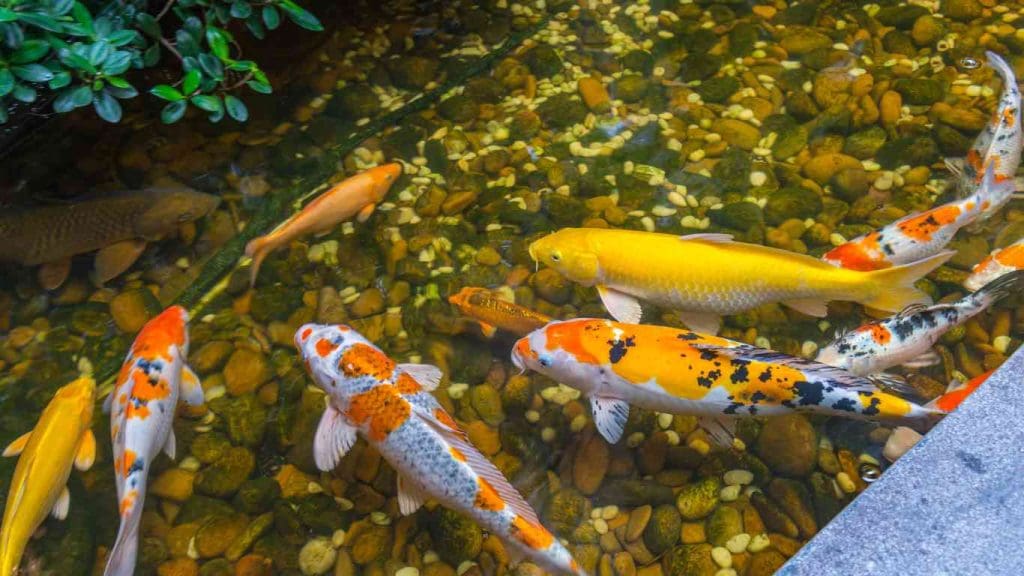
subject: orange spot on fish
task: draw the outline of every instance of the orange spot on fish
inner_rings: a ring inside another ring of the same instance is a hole
[[[127,476],[129,470],[130,470],[136,459],[136,455],[134,451],[126,449],[120,460],[115,462],[115,473],[120,476],[123,477]]]
[[[872,232],[860,240],[844,243],[825,254],[825,260],[838,263],[842,268],[858,271],[871,271],[891,267],[891,263],[881,259],[876,255],[881,254],[878,241],[878,232]]]
[[[336,349],[339,345],[327,339],[323,338],[318,340],[315,346],[316,351],[318,355],[322,358],[326,357]]]
[[[1003,109],[1002,120],[1006,127],[1013,128],[1015,124],[1015,118],[1014,114],[1010,108]]]
[[[452,430],[461,432],[461,430],[456,422],[447,412],[440,408],[436,408],[434,414],[435,418],[443,425]]]
[[[171,346],[183,347],[186,340],[185,324],[187,319],[187,313],[181,306],[172,306],[151,320],[144,326],[135,339],[131,351],[132,357],[143,357],[149,359],[159,358],[167,361],[171,360],[170,352]]]
[[[554,540],[554,536],[542,526],[531,522],[522,517],[517,515],[510,525],[510,535],[531,549],[540,550],[548,548]]]
[[[954,205],[946,205],[927,211],[898,223],[899,230],[907,236],[921,242],[929,242],[937,231],[956,221],[960,214],[960,209]]]
[[[474,502],[474,506],[481,509],[491,511],[499,511],[505,508],[505,503],[497,492],[487,480],[478,476],[478,482],[479,488]]]
[[[983,161],[978,151],[971,148],[966,155],[966,163],[972,167],[973,167],[977,175],[977,180],[979,181],[983,178],[982,165]],[[995,124],[996,120],[995,114],[994,113],[992,123]]]
[[[387,380],[392,376],[395,363],[381,352],[369,345],[357,342],[347,349],[340,358],[339,367],[345,376],[354,378],[364,376],[370,376],[378,380]]]
[[[560,323],[547,326],[545,332],[547,337],[546,348],[551,351],[560,348],[573,356],[577,361],[588,364],[602,364],[597,356],[588,351],[581,337],[581,332],[575,323]]]
[[[882,345],[888,344],[891,340],[891,332],[883,326],[879,324],[870,324],[857,328],[857,332],[869,332],[872,339],[875,343]]]
[[[994,259],[1001,264],[1016,269],[1024,269],[1024,244],[1012,245],[998,252],[994,255]],[[984,265],[988,258],[978,266]]]
[[[397,376],[396,387],[399,393],[404,394],[414,394],[419,392],[423,389],[418,382],[411,376],[404,372],[402,372]]]
[[[461,462],[466,462],[466,456],[461,451],[454,447],[450,447],[450,452],[453,458]]]
[[[120,502],[119,508],[121,516],[127,516],[134,507],[137,496],[137,490],[130,490]]]
[[[968,381],[963,387],[947,393],[939,397],[935,402],[935,407],[944,412],[950,412],[954,410],[992,374],[995,370],[990,370]]]
[[[394,387],[378,385],[365,392],[352,397],[347,412],[348,416],[355,425],[369,424],[368,435],[372,441],[383,441],[394,430],[403,424],[409,417],[411,413],[411,408],[408,402],[398,395]]]
[[[313,332],[312,328],[305,328],[300,335],[300,339],[303,341],[307,340],[312,333]]]

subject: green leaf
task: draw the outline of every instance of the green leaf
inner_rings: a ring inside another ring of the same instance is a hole
[[[235,18],[242,19],[249,17],[252,13],[252,8],[248,2],[243,0],[237,0],[232,3],[230,10],[231,15]]]
[[[211,54],[207,53],[203,53],[199,55],[199,60],[200,66],[206,75],[216,80],[220,81],[223,77],[223,66],[220,60]]]
[[[260,18],[254,15],[245,20],[245,24],[255,38],[262,40],[266,37],[266,33]]]
[[[159,44],[155,43],[147,49],[143,54],[142,61],[143,66],[148,67],[155,66],[159,61],[161,53]]]
[[[74,19],[88,30],[92,32],[94,23],[91,13],[82,2],[75,1],[72,11],[72,15]]]
[[[125,81],[126,86],[112,86],[107,88],[107,91],[116,98],[121,99],[128,99],[136,97],[138,95],[138,91],[132,86]]]
[[[136,16],[135,21],[136,25],[147,35],[154,38],[160,38],[160,28],[159,24],[152,15],[145,13],[141,13]]]
[[[11,94],[17,100],[27,103],[33,102],[37,97],[37,93],[35,89],[21,84],[15,84]]]
[[[112,49],[105,41],[100,41],[91,45],[87,51],[86,56],[90,63],[95,67],[97,67],[104,62],[111,53]]]
[[[180,29],[176,32],[175,37],[178,51],[184,56],[195,56],[199,51],[199,47],[193,36],[183,29]]]
[[[0,124],[5,124],[8,120],[8,114],[5,106],[0,106]]]
[[[18,20],[18,14],[14,11],[4,7],[0,7],[0,23],[7,22],[12,22]]]
[[[105,75],[119,75],[125,72],[128,68],[131,62],[131,54],[126,51],[113,51],[102,64],[102,70]]]
[[[0,23],[0,28],[2,31],[5,45],[12,49],[17,49],[22,43],[24,39],[24,32],[22,27],[14,23]]]
[[[99,116],[108,122],[112,123],[116,123],[120,121],[122,116],[122,108],[115,98],[105,90],[101,90],[94,94],[93,103],[94,108]]]
[[[150,93],[155,96],[162,99],[174,102],[184,100],[185,96],[175,88],[169,85],[161,84],[150,89]]]
[[[30,64],[22,66],[15,66],[10,69],[14,75],[23,80],[31,82],[45,82],[51,80],[54,76],[53,72],[47,68],[39,64]]]
[[[323,27],[319,20],[311,13],[290,0],[283,0],[280,4],[281,8],[285,11],[293,22],[303,28],[313,31],[323,31]]]
[[[254,61],[244,60],[239,60],[230,62],[227,67],[230,70],[235,71],[246,72],[251,70],[255,65]]]
[[[23,64],[37,61],[49,51],[50,47],[49,43],[44,40],[38,39],[31,39],[23,42],[20,48],[10,56],[9,61],[15,64]]]
[[[8,94],[13,90],[15,80],[10,70],[6,68],[2,68],[0,71],[0,97],[6,96]]]
[[[96,68],[90,63],[88,59],[68,49],[66,52],[60,55],[61,62],[72,68],[83,71],[89,74],[96,74]]]
[[[131,84],[127,80],[120,76],[108,76],[106,79],[107,83],[114,87],[124,89],[128,88],[132,88]]]
[[[53,103],[53,108],[56,113],[66,113],[72,111],[75,107],[73,96],[74,91],[70,89],[59,92]]]
[[[225,95],[224,100],[226,111],[232,118],[239,122],[245,122],[248,118],[248,110],[244,103],[236,97],[232,95]]]
[[[185,75],[182,89],[184,94],[189,95],[193,93],[199,85],[201,78],[201,72],[197,69],[191,69]]]
[[[51,10],[52,13],[62,16],[66,14],[71,11],[75,3],[75,0],[54,0]]]
[[[254,91],[263,94],[272,94],[272,88],[270,84],[253,80],[251,80],[246,83],[249,88]]]
[[[223,31],[210,25],[206,30],[206,36],[207,42],[214,54],[220,58],[228,58],[229,54],[228,41],[226,36]]]
[[[116,47],[123,46],[132,42],[139,37],[138,33],[134,30],[126,30],[117,31],[111,34],[107,39],[110,44]]]
[[[62,32],[62,26],[60,22],[47,14],[23,12],[19,14],[19,21],[29,24],[38,28],[52,32]]]
[[[187,108],[187,102],[183,100],[169,103],[161,110],[161,119],[164,124],[173,124],[182,118]]]
[[[86,106],[93,100],[92,91],[90,86],[82,85],[73,90],[70,97],[75,108]]]
[[[113,30],[113,22],[109,17],[101,16],[94,21],[94,28],[95,34],[101,39],[107,38]]]
[[[54,73],[54,77],[48,83],[48,87],[52,90],[59,89],[69,85],[72,79],[70,74],[66,71],[62,70]]]
[[[280,12],[272,5],[265,5],[262,11],[262,19],[267,29],[272,30],[276,29],[280,24]]]
[[[212,113],[223,110],[223,105],[221,100],[218,96],[212,95],[198,95],[190,97],[190,100],[195,106],[205,111]]]

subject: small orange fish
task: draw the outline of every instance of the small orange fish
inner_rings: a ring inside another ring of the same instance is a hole
[[[262,261],[272,252],[307,234],[326,234],[337,225],[354,217],[360,222],[365,222],[402,172],[401,164],[391,163],[364,171],[341,182],[320,195],[275,231],[252,240],[246,245],[245,254],[253,259],[251,270],[251,285],[254,285]]]
[[[449,297],[448,301],[464,315],[472,318],[477,321],[486,337],[492,338],[498,328],[520,336],[525,335],[551,322],[552,318],[524,307],[501,299],[487,289],[476,287],[464,287],[461,291]]]

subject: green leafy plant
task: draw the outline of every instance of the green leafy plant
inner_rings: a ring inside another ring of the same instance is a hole
[[[7,122],[10,100],[33,103],[45,92],[54,92],[53,111],[60,113],[91,105],[99,116],[109,122],[118,122],[122,116],[121,100],[134,98],[139,92],[125,75],[132,69],[152,68],[173,56],[182,76],[174,85],[161,84],[148,89],[152,95],[167,102],[160,113],[163,123],[174,123],[183,117],[189,106],[202,110],[213,123],[227,116],[244,123],[250,113],[236,93],[244,88],[262,94],[272,93],[271,83],[255,61],[242,59],[240,48],[228,28],[245,29],[259,40],[282,23],[282,15],[303,28],[314,31],[324,30],[315,15],[291,0],[165,0],[151,12],[148,0],[115,0],[99,9],[99,3],[70,0],[0,0],[0,124]]]

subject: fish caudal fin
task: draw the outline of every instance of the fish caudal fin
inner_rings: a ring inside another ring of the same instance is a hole
[[[262,262],[273,249],[269,235],[255,238],[248,243],[245,248],[245,254],[252,258],[250,270],[250,287],[254,287],[257,276]]]
[[[1002,179],[996,175],[995,170],[997,162],[992,161],[987,164],[986,170],[981,182],[972,198],[978,203],[981,218],[987,218],[999,210],[1012,199],[1017,191],[1017,182],[1015,178],[1006,178]]]
[[[933,256],[905,265],[864,273],[869,276],[869,282],[874,286],[874,295],[856,301],[867,307],[893,313],[901,311],[911,304],[925,303],[930,304],[932,299],[925,293],[914,286],[915,282],[943,264],[956,253],[952,251],[943,251]]]
[[[122,523],[115,543],[109,554],[108,561],[103,576],[133,576],[135,569],[138,551],[139,529],[139,518],[133,515],[122,518]]]
[[[999,300],[1015,293],[1020,293],[1024,285],[1024,270],[1015,270],[1000,276],[981,287],[970,296],[983,309],[988,307]]]

